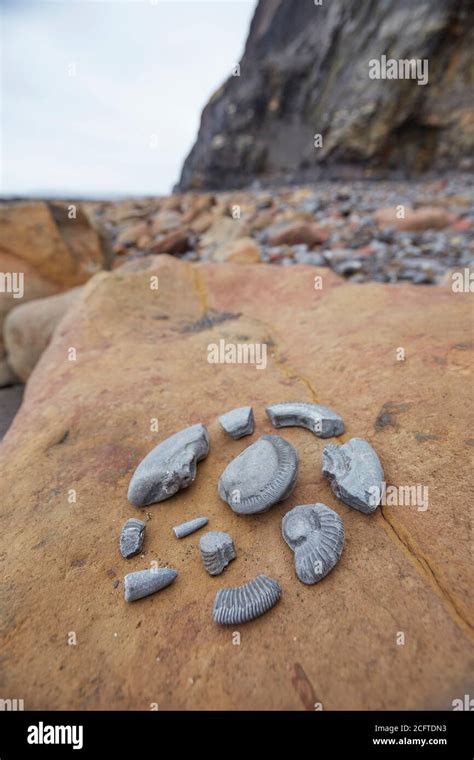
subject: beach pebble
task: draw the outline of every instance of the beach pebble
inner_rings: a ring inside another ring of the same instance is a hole
[[[286,498],[292,491],[295,485],[298,471],[299,460],[297,452],[291,444],[277,435],[263,435],[231,461],[219,479],[218,490],[219,495],[237,514],[253,514],[266,511],[274,504]]]
[[[238,439],[244,436],[253,434],[255,425],[253,411],[251,406],[244,406],[232,410],[224,414],[219,417],[219,422],[223,429],[234,439]]]
[[[209,437],[206,427],[201,424],[196,424],[175,434],[158,444],[139,464],[130,482],[128,493],[128,499],[135,506],[142,507],[168,499],[180,490],[189,486],[194,480],[196,476],[196,464],[207,456],[209,449]]]

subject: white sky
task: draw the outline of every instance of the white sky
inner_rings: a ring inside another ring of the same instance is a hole
[[[212,93],[230,75],[233,65],[240,60],[256,0],[1,0],[3,23],[1,113],[2,161],[1,191],[3,195],[60,195],[101,197],[168,193],[178,179],[182,163],[196,138],[201,110]]]

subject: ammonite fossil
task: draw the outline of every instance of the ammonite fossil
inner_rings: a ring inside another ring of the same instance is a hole
[[[286,402],[272,405],[266,408],[266,412],[274,427],[278,428],[290,426],[298,426],[303,427],[309,430],[319,437],[326,438],[341,435],[345,430],[343,419],[336,413],[328,407],[313,403],[299,402]]]
[[[194,481],[196,474],[196,464],[208,455],[209,447],[209,437],[206,427],[201,424],[196,424],[175,434],[158,444],[139,464],[130,482],[128,493],[128,499],[135,506],[142,507],[168,499],[181,489],[188,487]]]
[[[241,586],[232,588],[225,588],[218,591],[214,604],[214,621],[219,624],[241,624],[252,620],[262,615],[273,607],[281,597],[281,587],[277,582],[264,575],[260,575]]]
[[[348,505],[364,513],[371,513],[376,509],[380,501],[384,476],[383,468],[376,453],[367,441],[359,438],[354,438],[342,445],[332,444],[327,445],[323,450],[322,463],[323,474],[329,478],[332,489],[336,496]]]
[[[129,518],[122,528],[119,544],[122,557],[127,558],[133,557],[141,551],[144,541],[145,523],[137,518]]]
[[[275,435],[263,435],[231,461],[219,479],[218,490],[220,497],[238,514],[254,514],[268,510],[272,505],[286,498],[292,491],[296,482],[299,461],[297,453],[293,446],[282,438]]]
[[[342,520],[336,512],[323,504],[314,504],[297,506],[284,515],[282,522],[282,530],[283,538],[294,553],[296,574],[301,581],[306,584],[314,584],[326,576],[333,568],[340,558],[344,544],[344,528]]]
[[[234,439],[238,439],[244,436],[253,434],[255,425],[253,411],[251,406],[246,406],[231,410],[219,417],[219,422],[223,429]]]

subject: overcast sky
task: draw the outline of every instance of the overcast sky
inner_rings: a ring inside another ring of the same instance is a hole
[[[168,193],[178,178],[183,161],[194,141],[204,103],[231,72],[233,65],[240,60],[256,0],[1,0],[3,22],[2,85],[2,195],[57,195],[107,197],[116,194],[144,195]]]

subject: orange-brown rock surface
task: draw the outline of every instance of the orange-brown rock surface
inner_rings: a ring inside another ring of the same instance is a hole
[[[220,246],[215,253],[213,257],[215,261],[224,262],[226,261],[236,263],[256,263],[260,261],[260,249],[257,243],[251,237],[244,237],[231,241],[229,244]]]
[[[442,208],[434,207],[422,207],[417,209],[404,208],[401,214],[399,208],[384,208],[377,211],[375,216],[377,223],[381,226],[394,227],[400,230],[412,230],[441,229],[455,222],[455,217]]]
[[[98,236],[80,207],[75,206],[74,216],[69,217],[68,204],[62,203],[48,203],[34,201],[0,205],[0,254],[17,258],[20,265],[24,262],[34,268],[38,276],[61,289],[72,287],[83,283],[93,274],[103,267],[104,263]]]
[[[316,224],[305,222],[296,222],[288,224],[280,230],[274,233],[270,236],[269,243],[276,246],[283,245],[291,245],[304,244],[311,248],[315,245],[325,242],[329,236],[327,232]]]
[[[467,480],[472,453],[472,393],[467,382],[472,358],[470,297],[443,287],[346,283],[329,270],[303,266],[189,264],[158,255],[94,277],[63,319],[29,381],[23,406],[1,445],[2,693],[25,699],[25,709],[149,709],[154,702],[162,709],[314,709],[317,702],[327,709],[398,709],[451,708],[452,700],[470,692],[474,654],[472,564]],[[320,471],[323,442],[302,428],[278,431],[298,449],[302,461],[296,489],[287,501],[256,517],[237,516],[217,497],[217,480],[229,461],[262,432],[273,432],[263,409],[267,404],[289,399],[316,400],[337,410],[346,421],[346,439],[364,436],[379,452],[388,484],[428,486],[430,508],[384,506],[369,517],[338,502]],[[211,453],[199,465],[196,483],[169,500],[141,511],[127,503],[127,485],[137,464],[160,440],[197,421],[209,426]],[[308,588],[296,579],[292,554],[281,538],[281,516],[295,505],[320,501],[335,509],[345,522],[346,544],[339,564],[323,582]],[[264,617],[239,628],[219,627],[212,622],[212,605],[217,588],[244,582],[259,573],[266,573],[284,587],[281,602]],[[210,578],[202,567],[196,535],[177,541],[171,527],[200,514],[209,516],[209,529],[230,532],[238,555],[221,577]],[[158,594],[130,605],[124,602],[122,580],[125,573],[150,566],[151,561],[174,566],[180,574],[174,584]],[[259,372],[253,365],[208,364],[208,345],[219,341],[267,344],[268,366]],[[216,417],[230,408],[252,403],[256,418],[255,437],[232,442],[220,428]],[[117,548],[121,525],[132,515],[148,519],[143,556],[123,561]],[[315,289],[314,276],[322,276],[322,289]]]
[[[0,204],[0,274],[13,273],[23,275],[23,293],[19,299],[5,289],[0,290],[0,386],[9,382],[11,371],[6,362],[2,333],[2,327],[5,317],[12,308],[31,300],[46,297],[83,283],[93,274],[104,267],[105,263],[99,237],[81,207],[76,204],[54,203],[33,201]]]
[[[47,346],[56,327],[70,306],[79,296],[82,288],[78,287],[55,295],[27,302],[16,307],[7,315],[4,325],[4,342],[7,353],[8,363],[18,378],[25,382],[29,377],[41,355]]]

